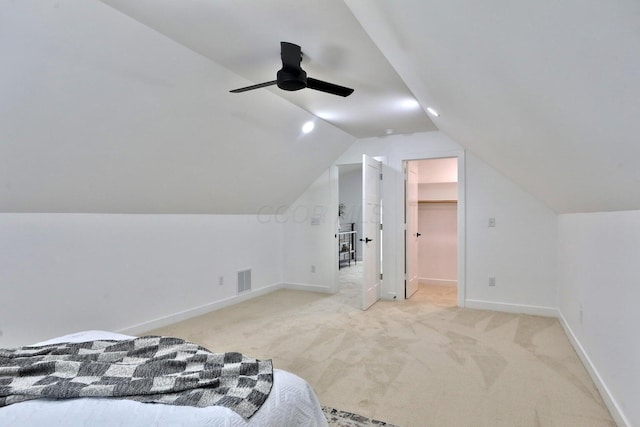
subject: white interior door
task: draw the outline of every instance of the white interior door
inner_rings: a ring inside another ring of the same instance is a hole
[[[380,247],[381,201],[380,194],[381,172],[381,166],[380,162],[366,155],[363,155],[363,189],[362,193],[363,199],[363,209],[362,213],[363,229],[361,239],[362,243],[363,275],[362,309],[366,310],[380,298]]]
[[[418,239],[420,235],[418,229],[418,163],[410,161],[406,163],[405,218],[405,241],[406,245],[405,250],[406,275],[405,280],[405,298],[411,297],[418,289],[418,285],[419,281],[418,276]]]

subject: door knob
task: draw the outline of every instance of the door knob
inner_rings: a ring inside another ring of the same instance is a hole
[[[417,232],[416,235],[416,237],[420,237],[421,235],[421,233]]]
[[[372,242],[372,239],[366,238],[364,239],[359,239],[360,241],[364,241],[366,243],[370,242],[371,240]]]

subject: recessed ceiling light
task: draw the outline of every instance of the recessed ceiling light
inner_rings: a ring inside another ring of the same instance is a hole
[[[303,133],[307,134],[309,133],[314,129],[315,125],[313,121],[308,121],[303,125],[302,130]]]
[[[413,109],[419,107],[419,105],[418,101],[412,98],[408,99],[406,99],[401,102],[402,107],[406,108],[407,109]]]
[[[388,135],[392,134],[394,131],[393,129],[389,128],[387,129],[385,129],[385,133]]]
[[[329,121],[337,118],[337,115],[334,113],[330,111],[317,111],[319,112],[314,112],[315,115],[321,119]]]
[[[430,114],[436,117],[439,117],[440,115],[437,111],[430,107],[428,107],[427,110]]]

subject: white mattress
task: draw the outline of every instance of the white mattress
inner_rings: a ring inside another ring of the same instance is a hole
[[[299,377],[286,371],[274,369],[274,381],[272,390],[262,407],[247,421],[230,409],[218,406],[202,408],[157,404],[148,404],[121,399],[83,398],[57,401],[39,399],[10,405],[0,409],[0,427],[55,426],[65,427],[88,426],[125,426],[129,427],[146,426],[192,426],[249,427],[294,427],[304,426],[313,427],[328,426],[316,396],[308,383]],[[50,344],[60,342],[78,342],[103,339],[127,339],[131,336],[101,331],[86,331],[53,339],[36,344]]]

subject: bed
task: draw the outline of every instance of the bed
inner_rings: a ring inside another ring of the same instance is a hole
[[[37,399],[8,405],[0,408],[0,427],[11,426],[63,426],[68,427],[81,426],[200,426],[248,427],[327,426],[327,422],[315,393],[307,382],[292,373],[273,368],[273,383],[270,393],[260,408],[247,421],[232,410],[221,406],[197,407],[144,403],[123,399],[99,398],[82,398],[59,400]],[[70,342],[74,343],[97,340],[127,340],[135,337],[103,331],[86,331],[54,338],[34,345],[44,345]]]

